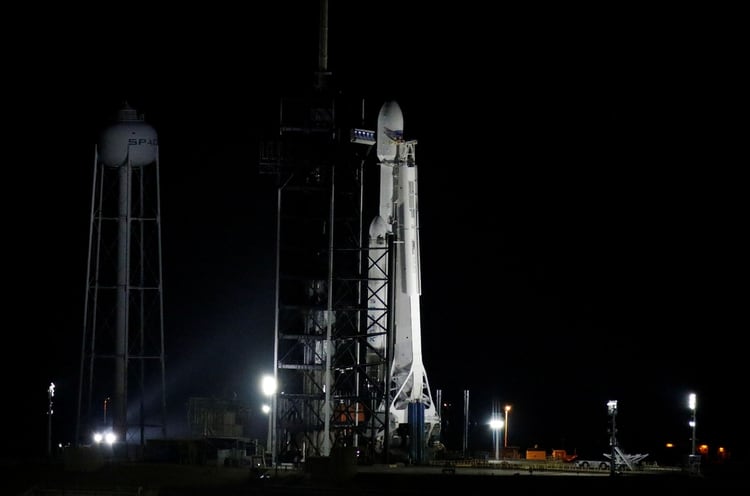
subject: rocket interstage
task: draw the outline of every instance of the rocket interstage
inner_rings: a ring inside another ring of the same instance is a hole
[[[414,416],[412,410],[416,404],[423,410],[424,432],[414,432],[413,437],[430,442],[439,429],[440,419],[432,398],[422,358],[420,301],[421,281],[417,168],[414,157],[416,141],[405,141],[403,137],[403,115],[397,102],[390,101],[383,104],[378,115],[378,126],[375,133],[380,172],[379,195],[379,209],[370,226],[369,247],[370,253],[368,315],[370,337],[367,342],[376,350],[384,350],[386,346],[385,335],[378,332],[387,330],[387,311],[390,295],[393,317],[391,330],[393,350],[389,358],[390,376],[388,405],[382,407],[388,414],[393,436],[401,424],[410,424],[410,419],[421,418],[421,414]],[[392,249],[389,254],[387,239],[392,236]]]

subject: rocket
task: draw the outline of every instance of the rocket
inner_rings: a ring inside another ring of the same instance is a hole
[[[425,441],[439,429],[439,418],[431,394],[421,352],[421,317],[420,310],[421,276],[417,174],[415,155],[416,141],[406,141],[403,136],[404,122],[402,110],[394,100],[382,104],[375,133],[378,164],[380,171],[378,213],[369,226],[369,255],[371,262],[369,270],[368,315],[372,336],[368,336],[368,343],[373,350],[384,351],[386,346],[385,331],[387,325],[385,321],[389,290],[393,292],[393,352],[389,363],[390,379],[387,410],[393,433],[400,424],[410,423],[409,404],[419,404],[424,411]],[[389,235],[393,240],[390,256],[386,248]],[[396,257],[389,267],[388,256]]]
[[[388,271],[387,236],[393,234],[394,172],[394,165],[398,152],[398,144],[403,141],[403,114],[397,102],[385,102],[379,111],[376,135],[376,152],[380,169],[378,214],[372,221],[369,228],[369,246],[371,265],[368,275],[369,285],[369,293],[368,306],[371,332],[372,336],[368,338],[369,345],[379,353],[385,352],[387,323]]]

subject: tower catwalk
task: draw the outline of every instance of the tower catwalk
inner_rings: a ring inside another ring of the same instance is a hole
[[[138,437],[142,446],[153,428],[162,436],[166,436],[166,402],[165,381],[158,140],[156,132],[135,110],[126,105],[119,111],[117,121],[104,130],[95,149],[87,268],[76,430],[76,444],[89,444],[94,432],[111,431],[122,445]]]

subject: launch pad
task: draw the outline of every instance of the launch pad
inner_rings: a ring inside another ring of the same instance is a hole
[[[277,193],[276,266],[276,300],[273,369],[278,388],[271,400],[270,449],[274,463],[330,455],[333,449],[354,448],[366,459],[382,462],[401,461],[420,464],[432,459],[432,450],[439,446],[440,420],[423,362],[420,306],[421,280],[416,142],[404,139],[403,113],[396,101],[377,102],[375,109],[364,100],[345,97],[330,87],[327,60],[327,29],[326,2],[322,2],[318,72],[315,87],[298,98],[280,98],[277,127],[261,142],[259,168],[262,173],[275,177]],[[370,114],[377,114],[377,122],[370,121]]]

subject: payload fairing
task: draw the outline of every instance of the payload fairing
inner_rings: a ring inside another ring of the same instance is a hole
[[[376,330],[387,328],[387,307],[390,302],[393,316],[391,323],[392,347],[388,362],[389,371],[387,405],[383,405],[383,414],[387,413],[390,431],[389,446],[414,451],[429,445],[440,432],[440,418],[432,398],[421,352],[421,319],[420,310],[421,276],[417,175],[415,156],[416,141],[405,141],[403,137],[403,114],[397,102],[387,101],[380,109],[375,137],[380,173],[378,214],[372,221],[369,228],[369,241],[370,259],[374,261],[369,270],[368,320],[378,324],[371,327],[373,335],[368,338],[368,343],[374,350],[385,351],[387,346],[386,334]],[[393,241],[391,255],[396,258],[390,262],[387,248],[389,235]],[[378,441],[383,442],[384,435]]]

